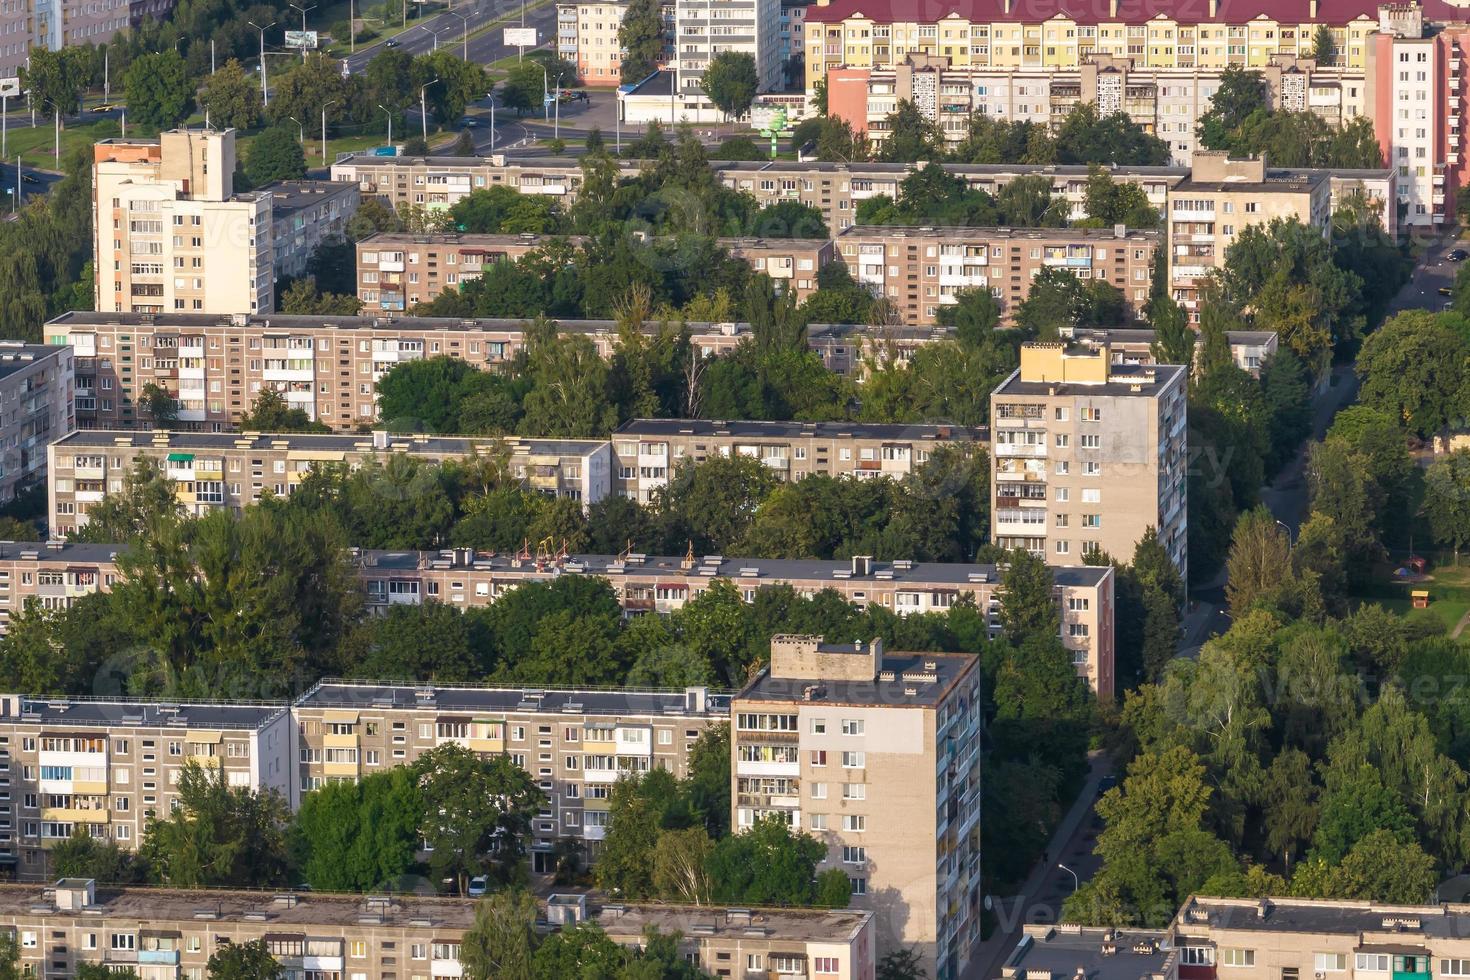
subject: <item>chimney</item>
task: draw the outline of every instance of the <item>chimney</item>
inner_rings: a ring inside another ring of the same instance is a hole
[[[851,559],[851,572],[853,577],[865,577],[872,574],[872,564],[873,560],[872,556],[853,555]]]
[[[1315,21],[1318,16],[1318,9],[1319,5],[1318,0],[1309,0],[1309,19]]]
[[[1209,15],[1211,20],[1218,18],[1218,0],[1209,0]]]

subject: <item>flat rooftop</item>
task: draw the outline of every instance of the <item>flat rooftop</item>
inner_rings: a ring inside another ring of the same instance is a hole
[[[1158,338],[1154,330],[1144,328],[1089,327],[1076,329],[1071,336],[1076,339],[1092,338],[1123,343],[1137,343],[1150,344]],[[1276,335],[1274,331],[1226,331],[1227,341],[1233,346],[1259,346],[1270,342]]]
[[[993,396],[1047,396],[1092,395],[1147,397],[1156,396],[1177,378],[1186,373],[1185,366],[1160,364],[1144,365],[1121,363],[1112,363],[1109,372],[1109,382],[1093,384],[1071,382],[1029,382],[1021,379],[1019,368],[994,390]]]
[[[284,702],[276,703],[169,701],[146,701],[125,699],[63,698],[54,699],[23,697],[19,700],[19,714],[10,714],[13,702],[1,702],[4,708],[3,723],[33,725],[47,728],[93,728],[136,727],[152,728],[256,730],[280,717],[289,709]]]
[[[585,241],[585,236],[528,233],[510,234],[468,233],[433,233],[379,232],[357,242],[359,250],[375,246],[392,245],[460,245],[472,247],[520,245],[533,246],[555,240],[562,240],[577,243]]]
[[[62,345],[35,344],[0,340],[0,378],[23,370],[49,357],[65,352],[68,348]]]
[[[883,651],[879,677],[871,680],[839,680],[773,676],[769,666],[735,696],[737,700],[779,703],[798,703],[926,708],[939,705],[965,675],[978,668],[978,657],[972,654],[891,652]],[[854,644],[824,644],[819,647],[822,652],[867,656]]]
[[[1002,967],[1002,977],[1021,979],[1038,975],[1065,978],[1084,975],[1090,980],[1137,980],[1166,974],[1166,962],[1174,953],[1161,947],[1164,934],[1160,931],[1114,929],[1060,925],[1027,925],[1023,935]]]
[[[435,709],[441,711],[486,712],[530,711],[552,713],[578,713],[632,717],[703,717],[728,715],[731,695],[702,689],[563,689],[420,685],[330,679],[317,684],[296,702],[298,707],[397,710]]]
[[[982,427],[968,427],[952,425],[732,420],[667,419],[632,419],[618,427],[613,435],[723,437],[746,438],[793,438],[804,437],[824,439],[853,438],[921,440],[986,441],[989,431]]]
[[[297,212],[326,202],[339,197],[350,196],[356,187],[349,183],[330,181],[304,181],[281,181],[266,185],[256,190],[272,195],[274,219],[288,217]]]
[[[830,910],[787,908],[728,909],[719,907],[703,907],[605,904],[597,912],[595,921],[609,936],[625,940],[642,937],[646,929],[653,927],[662,933],[681,932],[686,939],[698,940],[721,936],[749,938],[763,931],[769,939],[794,942],[848,942],[869,923],[873,913],[854,909]]]
[[[1264,181],[1245,179],[1198,180],[1190,176],[1182,180],[1174,187],[1175,192],[1181,194],[1193,191],[1213,192],[1310,193],[1329,180],[1330,170],[1305,170],[1283,171],[1268,170]]]
[[[277,433],[213,433],[154,430],[116,430],[92,429],[74,431],[53,443],[59,449],[97,448],[104,449],[127,448],[169,450],[179,452],[265,451],[275,449],[308,452],[404,452],[437,455],[466,455],[473,451],[492,451],[502,446],[512,452],[512,457],[524,455],[588,455],[607,445],[607,440],[574,440],[436,436],[376,432],[367,434]]]
[[[1070,242],[1079,241],[1094,242],[1113,241],[1158,242],[1163,232],[1157,229],[1125,229],[1121,234],[1112,228],[1043,228],[952,226],[853,225],[840,233],[838,241],[851,238],[924,238],[966,240],[1002,238],[1016,240]]]
[[[1243,900],[1194,897],[1178,912],[1174,924],[1181,936],[1201,935],[1211,930],[1232,930],[1361,936],[1362,948],[1392,946],[1414,947],[1416,938],[1462,938],[1470,933],[1470,906],[1447,904],[1420,906],[1403,906],[1357,901],[1316,901],[1285,898]]]

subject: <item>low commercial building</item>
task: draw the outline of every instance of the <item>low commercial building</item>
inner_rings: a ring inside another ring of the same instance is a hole
[[[616,472],[615,492],[643,503],[649,502],[654,492],[665,485],[680,461],[700,462],[715,456],[745,456],[760,460],[783,480],[798,480],[813,473],[864,479],[884,476],[903,477],[928,460],[937,445],[986,443],[988,436],[986,429],[947,425],[803,422],[731,421],[688,419],[633,419],[620,426],[612,435]]]
[[[607,440],[479,439],[374,432],[362,436],[315,434],[222,434],[129,430],[79,430],[48,446],[50,527],[55,534],[71,533],[86,524],[88,510],[106,494],[120,492],[126,474],[140,457],[153,461],[175,484],[179,502],[189,514],[203,514],[222,507],[237,511],[268,493],[287,496],[315,469],[332,464],[356,468],[372,460],[384,464],[401,455],[434,462],[480,456],[503,460],[511,473],[534,491],[580,501],[588,508],[610,492],[612,461]]]
[[[842,868],[852,885],[852,905],[876,913],[879,952],[912,946],[930,977],[959,978],[981,933],[980,804],[981,697],[978,658],[966,654],[885,652],[881,640],[833,645],[813,636],[773,636],[770,663],[732,700],[732,827],[745,829],[761,818],[775,817],[818,838],[828,849],[821,867]]]
[[[220,771],[230,786],[279,792],[289,803],[295,800],[296,732],[286,703],[249,702],[248,697],[227,703],[147,702],[117,698],[45,699],[0,695],[0,752],[8,766],[8,781],[0,808],[0,863],[10,863],[21,878],[46,878],[49,874],[46,852],[81,828],[97,839],[113,841],[128,850],[138,846],[149,817],[167,815],[178,798],[177,779],[188,761]]]
[[[474,926],[478,899],[439,898],[400,892],[378,895],[116,887],[98,886],[92,879],[63,879],[52,885],[0,885],[0,927],[16,935],[20,948],[19,968],[36,977],[71,976],[82,963],[135,972],[147,980],[202,980],[211,955],[229,946],[261,941],[286,974],[321,980],[405,980],[410,977],[458,978],[466,973],[460,954],[466,933]],[[772,974],[839,980],[872,980],[875,973],[872,914],[858,910],[744,909],[626,904],[588,907],[585,895],[551,895],[541,906],[536,929],[544,933],[585,920],[595,923],[617,943],[641,946],[644,927],[679,936],[679,951],[713,975],[745,977]]]
[[[75,429],[74,400],[74,358],[71,350],[63,346],[32,344],[13,341],[0,341],[0,503],[12,501],[18,492],[46,479],[46,445]]]
[[[604,578],[626,616],[673,613],[720,581],[733,584],[746,602],[753,602],[762,588],[788,586],[807,598],[829,589],[857,608],[879,607],[898,615],[947,611],[962,602],[972,602],[985,618],[989,635],[999,637],[1003,569],[989,564],[880,561],[861,556],[845,561],[724,557],[564,554],[556,541],[542,546],[531,543],[522,553],[501,555],[461,548],[436,552],[353,550],[352,559],[370,608],[380,612],[392,605],[440,602],[459,608],[487,606],[521,584],[550,582],[567,575]],[[8,617],[33,599],[46,609],[65,608],[82,596],[112,587],[118,577],[117,554],[120,544],[0,543],[0,634]],[[1101,701],[1112,698],[1114,685],[1114,575],[1111,567],[1052,567],[1061,638],[1076,668]]]
[[[1136,544],[1151,527],[1183,575],[1187,575],[1187,369],[1182,366],[1115,363],[1108,345],[1038,343],[1021,345],[1021,366],[992,392],[992,542],[1006,548],[1025,548],[1053,565],[1080,565],[1090,547],[1099,547],[1121,561],[1132,557]]]
[[[341,182],[300,180],[276,182],[262,187],[259,191],[271,194],[273,267],[276,279],[304,277],[315,251],[324,243],[347,240],[347,227],[360,202],[361,194],[356,185],[345,185]]]
[[[559,838],[578,839],[594,857],[607,831],[612,784],[623,774],[665,769],[681,778],[687,775],[690,750],[707,727],[728,720],[730,697],[695,686],[682,691],[550,689],[395,685],[350,681],[322,681],[301,697],[292,708],[301,739],[299,787],[302,794],[333,780],[354,780],[394,766],[411,764],[423,753],[450,743],[478,752],[505,755],[534,779],[548,801],[532,822],[531,867],[536,873],[555,871],[554,845]]]
[[[1136,317],[1147,301],[1155,252],[1163,244],[1158,231],[1129,230],[1119,226],[1112,229],[1001,228],[889,226],[855,226],[841,233],[837,240],[839,254],[855,279],[888,299],[909,325],[933,325],[941,306],[954,304],[959,290],[988,289],[998,302],[1003,317],[1009,319],[1028,294],[1033,278],[1043,269],[1051,268],[1071,273],[1083,281],[1100,280],[1115,286],[1123,297],[1126,312]]]
[[[1268,980],[1290,975],[1371,978],[1416,978],[1454,976],[1470,958],[1470,908],[1455,904],[1397,905],[1359,901],[1321,901],[1287,898],[1240,900],[1192,896],[1168,925],[1167,940],[1179,954],[1178,980],[1212,980],[1225,974],[1245,980]]]

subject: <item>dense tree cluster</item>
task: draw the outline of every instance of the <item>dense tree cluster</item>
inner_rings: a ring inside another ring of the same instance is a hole
[[[77,152],[63,163],[65,174],[46,196],[33,199],[19,211],[16,220],[0,223],[0,336],[39,343],[42,325],[47,319],[67,311],[92,309],[95,278],[91,262],[92,223],[91,210],[91,161],[88,153]]]
[[[1233,66],[1222,73],[1220,86],[1210,100],[1211,108],[1198,120],[1197,135],[1207,149],[1224,150],[1237,157],[1264,156],[1272,166],[1291,167],[1375,168],[1383,166],[1382,151],[1373,130],[1373,119],[1362,115],[1337,128],[1312,111],[1289,112],[1272,110],[1267,83],[1261,71]]]

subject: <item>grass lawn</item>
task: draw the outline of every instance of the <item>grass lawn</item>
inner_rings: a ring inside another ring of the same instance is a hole
[[[1432,582],[1389,586],[1384,595],[1392,592],[1393,598],[1375,596],[1360,599],[1359,602],[1376,602],[1399,615],[1407,615],[1413,612],[1410,595],[1411,591],[1426,588],[1430,595],[1430,605],[1427,612],[1443,622],[1451,631],[1470,609],[1470,562],[1457,567],[1450,565],[1441,565],[1431,569]],[[1461,635],[1461,641],[1470,642],[1470,628]]]
[[[55,155],[55,127],[38,118],[38,126],[21,128],[9,127],[6,140],[7,150],[6,164],[13,166],[17,155],[21,155],[23,165],[45,170],[60,170]],[[120,131],[117,121],[98,120],[90,123],[64,122],[61,132],[61,153],[63,161],[74,149],[89,147],[99,139],[119,136]]]

